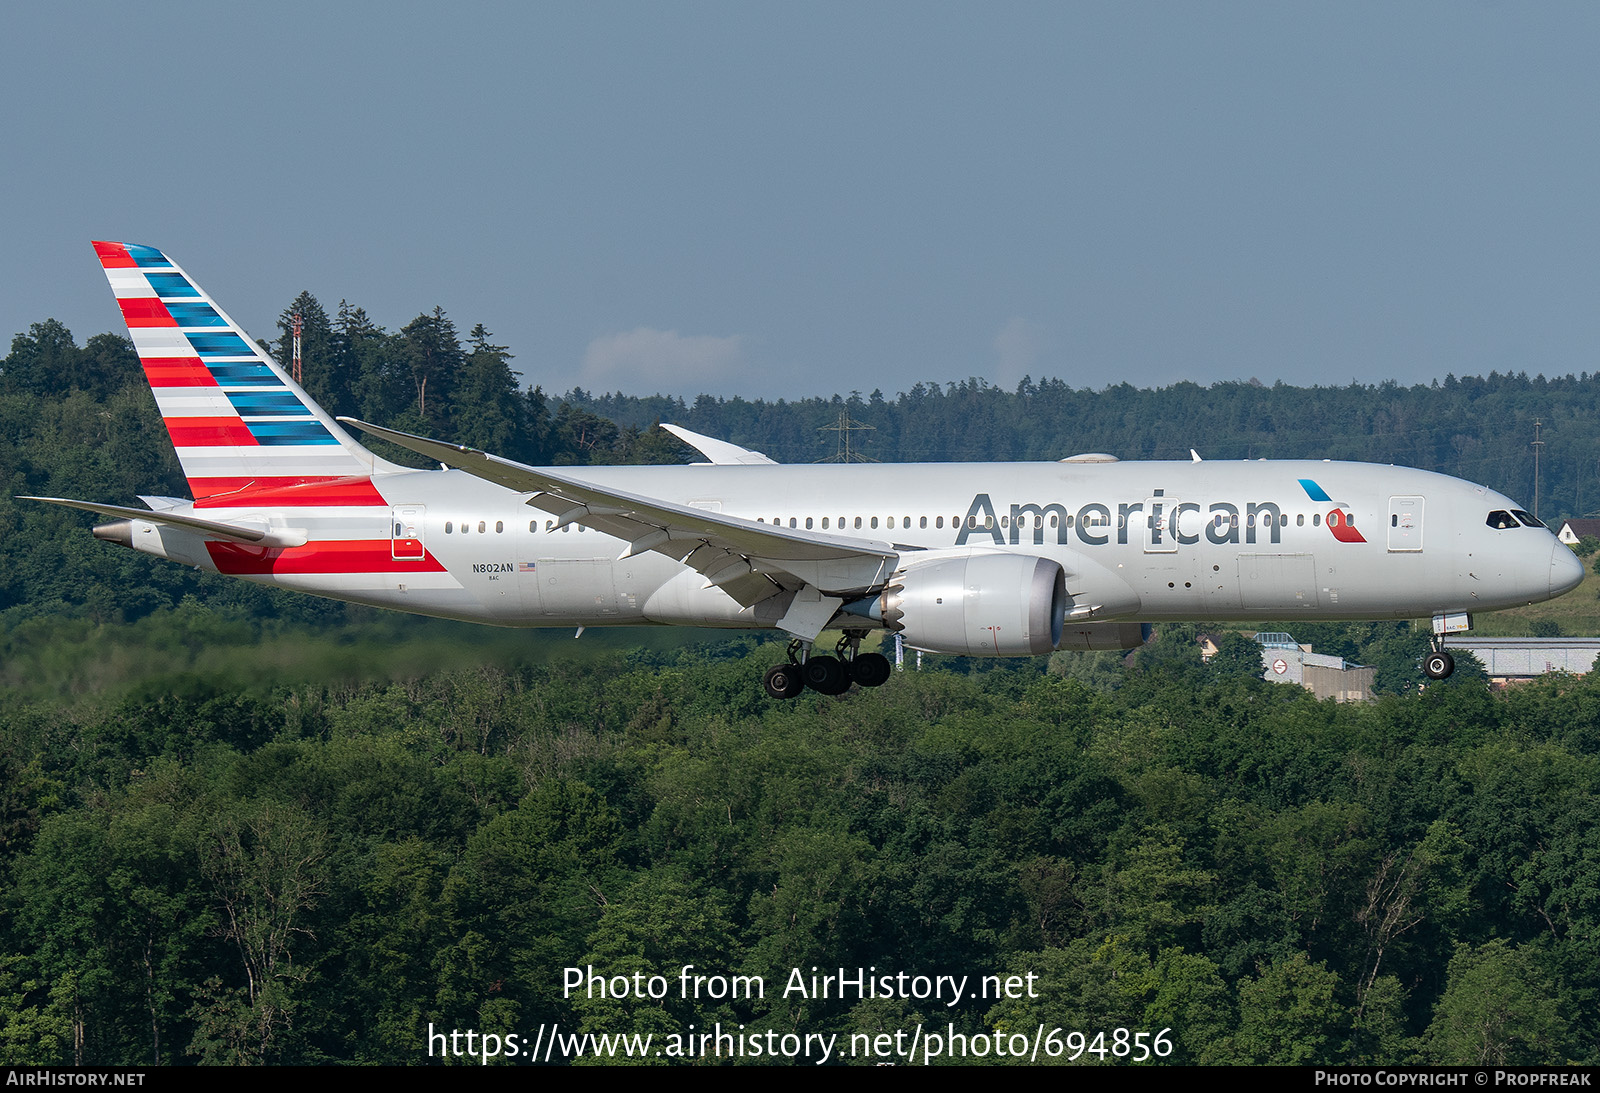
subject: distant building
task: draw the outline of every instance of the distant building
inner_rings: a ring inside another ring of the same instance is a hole
[[[1576,518],[1565,521],[1558,532],[1558,539],[1570,546],[1575,546],[1586,536],[1600,537],[1600,518]]]
[[[1600,637],[1450,637],[1447,642],[1448,648],[1470,652],[1483,664],[1492,682],[1503,684],[1558,672],[1580,675],[1590,672],[1600,652]]]
[[[1340,702],[1368,701],[1372,696],[1376,669],[1350,664],[1340,657],[1314,653],[1310,644],[1297,644],[1289,634],[1281,632],[1259,632],[1254,639],[1262,646],[1263,678],[1270,682],[1293,683],[1309,689],[1319,699],[1333,699]]]

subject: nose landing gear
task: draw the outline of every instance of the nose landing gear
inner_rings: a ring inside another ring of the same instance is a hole
[[[1434,680],[1442,680],[1449,677],[1454,671],[1454,663],[1452,655],[1441,646],[1430,652],[1423,661],[1423,671],[1428,678]]]
[[[1449,677],[1454,671],[1454,659],[1445,648],[1445,634],[1458,633],[1470,629],[1472,625],[1472,615],[1463,613],[1448,614],[1434,614],[1432,621],[1432,634],[1430,638],[1430,652],[1423,660],[1423,673],[1431,680],[1442,680]]]
[[[1453,672],[1455,667],[1453,657],[1444,647],[1444,635],[1436,634],[1430,638],[1430,650],[1423,662],[1423,673],[1431,680],[1442,680],[1449,677]]]

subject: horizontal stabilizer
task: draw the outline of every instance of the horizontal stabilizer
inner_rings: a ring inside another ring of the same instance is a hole
[[[283,529],[258,528],[216,521],[164,511],[154,511],[61,498],[22,496],[17,499],[40,501],[107,516],[170,526],[198,533],[208,539],[216,539],[256,546],[287,547],[304,545],[306,538],[304,534]]]

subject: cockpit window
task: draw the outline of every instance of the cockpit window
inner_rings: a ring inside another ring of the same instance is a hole
[[[1537,528],[1546,528],[1547,526],[1540,520],[1524,510],[1512,510],[1515,517],[1525,526]]]
[[[1510,512],[1503,510],[1494,510],[1488,514],[1486,522],[1489,527],[1499,530],[1511,529],[1518,526],[1517,520]]]

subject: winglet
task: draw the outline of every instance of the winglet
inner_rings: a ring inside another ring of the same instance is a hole
[[[714,465],[752,465],[759,464],[772,465],[776,462],[762,453],[744,448],[725,441],[703,435],[673,424],[661,423],[660,427],[701,452]]]

